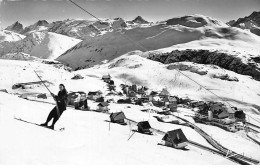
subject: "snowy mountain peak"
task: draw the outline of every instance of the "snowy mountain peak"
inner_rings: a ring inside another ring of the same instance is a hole
[[[197,14],[192,14],[194,15],[188,15],[180,17],[176,17],[168,20],[166,21],[167,25],[180,25],[188,27],[196,28],[206,26],[227,26],[226,24],[218,20],[214,19],[210,17]]]
[[[128,27],[127,26],[126,21],[124,19],[120,18],[115,18],[111,26],[113,29],[124,28]]]
[[[37,26],[48,26],[49,23],[45,20],[40,20],[34,24]]]
[[[252,14],[243,18],[240,18],[236,21],[230,21],[226,24],[228,24],[233,27],[236,27],[244,29],[248,29],[253,33],[260,36],[260,11],[258,12],[254,11]]]
[[[59,34],[46,31],[39,31],[37,32],[33,32],[27,35],[27,37],[22,40],[18,41],[16,45],[10,52],[10,53],[14,53],[21,52],[44,59],[54,59],[60,55],[67,50],[74,46],[82,40],[75,39],[67,36],[66,36]]]
[[[38,21],[34,24],[24,28],[24,30],[20,33],[24,34],[33,33],[31,32],[38,31],[47,30],[49,25],[49,23],[45,20],[40,20]]]
[[[137,16],[132,22],[141,24],[145,24],[150,23],[148,21],[144,20],[141,16]]]
[[[23,31],[23,25],[17,21],[15,23],[7,27],[5,30],[14,31],[12,32],[21,33],[19,32]]]

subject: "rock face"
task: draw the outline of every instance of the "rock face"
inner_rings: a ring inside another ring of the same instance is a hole
[[[164,64],[168,64],[178,62],[182,62],[186,61],[193,62],[201,64],[211,64],[216,65],[222,68],[233,71],[239,74],[252,76],[254,79],[260,81],[260,69],[257,60],[259,61],[259,57],[248,59],[246,63],[236,56],[225,53],[221,53],[216,51],[202,50],[194,50],[188,49],[186,50],[175,50],[169,53],[157,54],[152,54],[147,57],[149,59],[160,62]]]
[[[13,31],[14,32],[19,33],[23,31],[23,25],[17,21],[18,22],[16,22],[10,26],[8,26],[5,30]]]
[[[254,12],[250,15],[243,18],[239,18],[237,21],[233,20],[229,21],[227,24],[233,27],[236,27],[244,29],[248,29],[253,33],[260,36],[260,11],[258,12]]]

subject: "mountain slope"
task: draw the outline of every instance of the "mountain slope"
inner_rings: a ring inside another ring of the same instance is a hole
[[[25,34],[25,35],[32,32],[37,31],[47,30],[49,25],[49,23],[45,20],[40,20],[38,21],[34,24],[24,28],[24,29],[21,33],[21,34]]]
[[[251,30],[249,31],[251,32],[259,36],[260,36],[260,11],[258,12],[254,11],[256,12],[254,12],[250,15],[243,18],[239,18],[237,21],[233,20],[228,22],[227,24],[233,27],[237,27],[239,28]]]
[[[193,41],[185,44],[181,44],[166,48],[148,52],[146,56],[150,59],[158,61],[167,64],[176,62],[187,61],[198,63],[207,64],[213,64],[240,74],[253,76],[252,77],[257,80],[260,80],[260,71],[259,58],[260,48],[258,47],[260,44],[260,38],[257,36],[247,31],[236,28],[217,28],[215,32],[211,30],[210,34],[218,37],[218,39],[207,38],[200,40]],[[224,31],[225,33],[220,33]]]
[[[76,69],[90,67],[94,65],[109,61],[127,52],[135,50],[148,51],[168,47],[179,44],[184,44],[189,42],[196,41],[199,47],[205,47],[210,44],[205,43],[206,39],[211,40],[214,45],[214,40],[218,41],[222,40],[223,43],[217,43],[218,49],[227,47],[226,43],[230,46],[240,44],[236,49],[244,51],[248,50],[248,47],[258,51],[258,46],[260,41],[258,37],[251,33],[237,28],[229,27],[225,24],[212,18],[199,15],[191,15],[183,17],[175,18],[162,22],[145,26],[135,27],[124,29],[117,31],[108,32],[104,35],[86,39],[74,47],[62,54],[57,60],[65,63]]]
[[[134,52],[131,52],[115,59],[108,63],[100,65],[95,65],[94,67],[84,70],[78,71],[82,76],[100,74],[110,74],[113,78],[122,80],[127,84],[132,84],[143,85],[156,91],[161,90],[166,87],[169,92],[173,95],[176,95],[180,97],[188,97],[195,100],[206,100],[223,101],[209,92],[208,92],[192,81],[179,73],[177,69],[199,83],[203,86],[209,89],[233,105],[246,110],[251,114],[255,113],[260,114],[260,109],[259,105],[260,101],[259,97],[260,93],[260,82],[252,79],[250,76],[241,75],[232,71],[219,67],[219,66],[210,64],[206,65],[202,63],[194,63],[181,60],[175,63],[164,64],[151,60],[142,57],[145,53],[138,51]]]
[[[5,30],[14,31],[12,32],[21,33],[23,30],[23,25],[17,21],[18,22],[16,22],[13,24],[7,27]]]
[[[82,40],[80,40],[76,39],[62,35],[50,32],[42,31],[37,31],[39,32],[34,32],[27,35],[27,37],[20,41],[16,43],[15,47],[12,48],[11,53],[23,52],[43,59],[54,59],[64,52],[72,47]]]
[[[15,45],[16,42],[21,40],[25,38],[25,36],[11,31],[3,30],[1,31],[0,32],[0,57],[5,54],[9,52]]]

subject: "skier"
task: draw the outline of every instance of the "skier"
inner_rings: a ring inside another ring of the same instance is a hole
[[[66,110],[67,100],[68,95],[64,85],[62,84],[60,84],[59,86],[60,92],[59,90],[58,95],[56,95],[52,93],[51,94],[54,99],[55,100],[57,105],[53,108],[49,114],[45,123],[41,124],[41,126],[45,126],[51,129],[54,129],[54,126],[57,121],[63,112],[64,111]],[[53,118],[53,120],[52,125],[48,127],[48,125],[49,121]]]

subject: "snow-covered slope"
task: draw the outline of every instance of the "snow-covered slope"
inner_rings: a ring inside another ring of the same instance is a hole
[[[23,52],[43,59],[54,59],[56,58],[64,52],[72,47],[81,41],[81,40],[54,33],[45,31],[37,31],[27,35],[27,37],[22,40],[18,41],[15,45],[16,46],[12,48],[10,52],[11,53]]]
[[[124,81],[123,83],[143,85],[154,90],[161,90],[166,87],[172,95],[176,95],[181,97],[185,97],[187,96],[195,100],[207,100],[222,101],[222,100],[200,87],[200,86],[178,72],[177,68],[183,73],[215,93],[228,102],[233,105],[246,110],[251,114],[255,113],[260,114],[259,108],[260,98],[259,100],[260,92],[256,91],[260,89],[260,82],[252,79],[251,77],[238,74],[215,65],[206,65],[187,62],[172,63],[167,65],[141,57],[142,52],[131,52],[131,53],[121,56],[109,63],[101,65],[97,65],[89,69],[77,71],[83,75],[105,74],[109,74],[120,80]]]
[[[102,21],[92,20],[85,20],[69,19],[62,21],[57,21],[50,24],[48,30],[49,31],[61,34],[80,39],[86,39],[90,37],[93,37],[107,33],[109,31],[116,30],[122,28],[126,28],[127,26],[126,22],[124,19],[120,18],[116,18],[114,19],[102,19]]]
[[[209,47],[210,46],[216,50],[230,47],[234,45],[231,49],[241,51],[252,50],[248,52],[254,53],[254,56],[258,54],[260,41],[258,36],[246,31],[236,28],[229,27],[225,24],[219,21],[200,15],[191,15],[193,16],[188,16],[170,19],[164,22],[143,26],[129,28],[118,31],[107,32],[106,34],[86,39],[60,56],[57,60],[70,65],[73,69],[86,68],[98,64],[109,61],[117,57],[130,51],[136,50],[147,51],[159,49],[175,45],[172,49],[181,44],[188,46],[193,42],[197,44],[197,48]]]
[[[227,26],[226,24],[220,21],[210,17],[198,14],[193,14],[195,15],[189,15],[180,17],[176,17],[168,20],[166,21],[167,25],[181,25],[183,26],[196,28],[204,26]]]
[[[21,99],[16,96],[0,92],[0,129],[1,133],[0,154],[0,162],[6,164],[103,164],[191,164],[233,164],[228,160],[190,145],[186,148],[190,150],[179,150],[157,145],[161,140],[163,135],[158,134],[151,136],[136,133],[128,142],[128,139],[131,134],[130,129],[136,129],[134,125],[124,126],[111,123],[109,131],[108,115],[91,111],[81,111],[68,108],[57,123],[55,129],[65,127],[65,131],[61,132],[54,132],[47,129],[14,120],[14,117],[23,119],[31,122],[40,123],[44,122],[53,105],[33,102]],[[230,72],[215,66],[204,66],[197,64],[185,63],[166,65],[140,57],[141,52],[134,52],[120,57],[109,63],[86,70],[76,71],[85,78],[77,81],[70,78],[75,74],[54,67],[36,62],[30,62],[30,67],[26,61],[0,60],[0,89],[6,89],[10,93],[25,93],[30,94],[41,93],[49,93],[43,86],[32,88],[11,90],[12,84],[20,82],[30,82],[38,80],[33,70],[37,71],[42,78],[51,82],[49,89],[55,93],[58,91],[58,84],[64,83],[68,91],[95,91],[100,90],[106,94],[106,84],[100,79],[103,74],[110,73],[114,80],[118,90],[120,84],[124,83],[128,84],[133,83],[148,86],[150,90],[158,90],[165,87],[174,95],[188,95],[192,97],[207,99],[211,97],[200,88],[175,72],[175,66],[193,67],[194,68],[182,72],[192,77],[197,79],[206,86],[215,89],[219,85],[225,85],[227,88],[218,88],[217,93],[221,95],[229,97],[233,96],[239,98],[239,96],[244,96],[244,101],[239,102],[243,107],[249,101],[257,101],[256,94],[247,88],[248,85],[252,90],[259,90],[257,81],[251,80],[247,77]],[[110,103],[109,109],[113,112],[117,112],[122,110],[128,118],[138,121],[149,120],[152,127],[165,131],[181,128],[189,140],[191,140],[212,148],[197,132],[188,127],[164,123],[160,123],[152,116],[159,115],[154,113],[145,113],[140,110],[154,107]],[[204,128],[210,134],[214,134],[215,137],[228,148],[230,148],[240,153],[245,152],[246,156],[251,156],[256,159],[260,158],[256,152],[260,147],[238,134],[228,133],[221,129],[214,129],[215,133],[211,132],[210,125]],[[214,74],[227,74],[231,77],[235,77],[240,81],[227,81],[215,78],[209,79]],[[89,105],[91,109],[95,109],[98,104],[89,100]],[[247,148],[234,149],[234,146],[244,145],[246,142]],[[207,71],[206,75],[199,75],[197,71]],[[187,111],[192,112],[189,109],[179,108],[179,111]],[[51,97],[47,94],[49,99],[45,100],[54,103]],[[232,144],[228,143],[228,139],[232,139]],[[230,93],[224,93],[229,89]],[[224,131],[225,138],[222,137]],[[4,72],[13,72],[8,74]],[[179,115],[184,116],[184,113]]]
[[[0,33],[0,56],[1,56],[7,53],[11,50],[11,48],[15,46],[15,42],[19,41],[25,38],[25,36],[14,32],[5,30],[1,30]]]
[[[32,25],[29,26],[24,28],[24,29],[21,33],[21,34],[25,34],[26,35],[36,31],[40,31],[47,30],[49,25],[49,23],[45,20],[40,20],[38,21]]]
[[[242,30],[238,28],[220,28],[210,29],[206,32],[212,36],[216,36],[216,38],[205,38],[201,40],[196,40],[188,43],[175,45],[171,47],[161,49],[153,51],[149,51],[146,56],[150,59],[158,61],[166,64],[171,63],[183,61],[188,61],[205,64],[213,64],[240,74],[253,76],[252,77],[257,80],[260,80],[260,66],[259,62],[260,44],[260,39],[258,36],[251,33],[245,30]]]
[[[4,93],[0,93],[1,98],[0,125],[1,136],[0,151],[0,164],[28,164],[33,165],[46,164],[50,165],[55,164],[94,165],[111,165],[134,164],[158,164],[162,165],[166,164],[199,165],[205,164],[218,165],[222,164],[229,165],[235,164],[224,158],[192,146],[189,146],[187,151],[174,149],[157,145],[161,140],[163,135],[148,136],[136,133],[128,142],[129,134],[129,127],[116,124],[111,124],[111,130],[108,129],[108,123],[104,121],[109,119],[108,115],[100,113],[81,111],[70,109],[64,112],[61,118],[57,123],[56,128],[65,127],[65,131],[61,132],[56,132],[43,128],[18,121],[13,119],[13,117],[22,118],[33,122],[40,123],[46,119],[48,112],[54,107],[51,105],[27,101]],[[18,104],[21,106],[12,106],[12,104]]]

